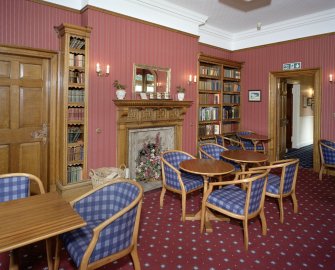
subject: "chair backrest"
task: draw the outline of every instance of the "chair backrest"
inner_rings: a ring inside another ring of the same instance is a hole
[[[245,209],[244,213],[249,215],[253,213],[258,211],[264,202],[266,187],[268,171],[264,171],[252,176],[248,179],[248,184],[246,200]]]
[[[72,202],[73,207],[82,217],[88,223],[93,222],[101,230],[98,239],[96,239],[96,243],[90,251],[90,245],[82,260],[84,264],[88,261],[90,263],[125,249],[137,241],[139,223],[141,208],[141,203],[143,195],[143,190],[140,184],[132,180],[120,179],[103,185],[85,194]]]
[[[228,149],[220,145],[213,143],[204,143],[199,146],[199,152],[200,158],[205,159],[214,159],[218,160],[222,159],[220,155],[223,151],[227,151]]]
[[[238,136],[238,137],[241,143],[243,144],[244,148],[249,149],[253,149],[254,147],[254,145],[251,140],[244,139],[239,136],[240,135],[247,135],[254,134],[254,132],[250,131],[240,131],[235,134]]]
[[[335,142],[329,140],[321,139],[319,142],[320,153],[321,157],[321,162],[324,164],[331,165],[335,165]]]
[[[0,202],[4,202],[28,197],[30,196],[30,191],[31,181],[37,184],[39,188],[39,191],[42,195],[45,191],[43,185],[40,179],[32,174],[22,173],[11,173],[9,174],[4,174],[0,175]]]
[[[161,153],[161,162],[162,172],[163,182],[167,185],[179,190],[181,189],[180,181],[180,176],[181,172],[179,170],[179,163],[185,160],[194,159],[195,157],[185,152],[178,150],[170,150],[165,152]]]

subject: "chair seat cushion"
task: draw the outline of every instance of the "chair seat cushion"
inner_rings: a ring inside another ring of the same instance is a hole
[[[184,171],[181,175],[182,180],[184,184],[186,192],[202,187],[203,187],[204,183],[203,177],[198,175],[189,173],[184,173]]]
[[[239,215],[243,215],[244,214],[244,210],[246,197],[246,192],[240,188],[236,186],[232,185],[230,185],[223,188],[213,191],[208,197],[207,202],[221,208]]]
[[[240,146],[236,145],[229,145],[226,147],[230,150],[241,150],[242,148]]]
[[[268,174],[268,180],[266,188],[266,192],[274,194],[279,194],[280,180],[280,176],[273,174]]]
[[[83,256],[92,238],[93,234],[93,228],[100,224],[104,220],[90,220],[92,221],[87,221],[87,225],[86,226],[69,232],[61,235],[61,237],[64,246],[73,260],[76,266],[79,267],[80,264]]]

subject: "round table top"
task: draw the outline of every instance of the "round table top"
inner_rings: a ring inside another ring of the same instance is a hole
[[[259,141],[266,141],[270,139],[268,136],[257,134],[247,134],[243,135],[240,135],[238,136],[244,139]]]
[[[234,171],[234,166],[230,164],[220,160],[204,159],[192,159],[188,160],[185,160],[180,163],[180,169],[181,169],[190,173],[198,174],[208,176],[210,177],[215,176],[227,174]]]
[[[248,150],[233,150],[231,151],[224,151],[220,154],[223,158],[237,162],[250,163],[259,163],[264,162],[268,160],[268,156],[262,153],[257,152]]]

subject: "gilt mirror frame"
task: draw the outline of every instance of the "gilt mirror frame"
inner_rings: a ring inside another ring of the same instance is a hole
[[[165,93],[163,92],[170,93],[171,73],[171,68],[163,68],[161,67],[137,64],[134,63],[133,68],[133,93],[137,94],[144,93],[150,94],[151,93]]]

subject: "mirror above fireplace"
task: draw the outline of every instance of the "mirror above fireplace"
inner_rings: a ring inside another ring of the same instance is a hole
[[[171,70],[170,68],[165,68],[136,64],[134,64],[133,71],[133,93],[144,93],[148,94],[153,93],[162,93],[166,92],[166,93],[170,92],[170,88]]]

